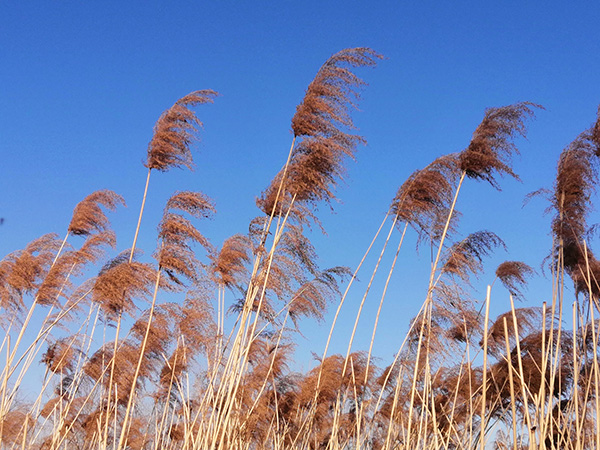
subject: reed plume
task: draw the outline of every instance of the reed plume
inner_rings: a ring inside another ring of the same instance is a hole
[[[303,284],[293,295],[289,303],[289,315],[297,329],[299,319],[303,317],[310,317],[318,320],[322,320],[328,304],[331,299],[341,295],[338,284],[338,277],[342,280],[351,274],[347,267],[336,267],[325,270],[320,273],[313,279]]]
[[[146,167],[150,169],[155,169],[161,171],[166,171],[174,167],[182,167],[193,168],[193,159],[189,147],[197,135],[196,130],[203,125],[191,108],[203,104],[214,102],[217,92],[210,90],[199,90],[191,93],[181,98],[170,108],[163,113],[155,124],[153,136],[148,145]]]
[[[99,190],[89,195],[76,206],[73,213],[72,219],[68,227],[68,232],[73,235],[78,235],[87,236],[95,232],[97,233],[105,231],[109,228],[109,221],[101,207],[103,207],[111,211],[115,211],[118,205],[125,205],[124,199],[119,195],[109,190]]]
[[[133,258],[142,218],[149,184],[150,176],[153,169],[164,172],[174,167],[182,167],[193,168],[193,159],[189,147],[197,136],[196,130],[203,125],[190,108],[200,104],[212,103],[218,94],[211,90],[200,90],[191,93],[181,98],[170,108],[163,113],[155,124],[153,136],[147,148],[147,160],[145,164],[148,170],[138,221],[131,250],[129,261],[131,263]]]
[[[25,442],[24,438],[34,423],[33,419],[28,412],[30,410],[25,406],[11,410],[2,419],[1,430],[2,428],[2,443],[14,447],[21,446],[23,442]]]
[[[49,270],[38,290],[36,295],[38,303],[42,305],[57,305],[61,296],[68,297],[68,291],[72,286],[70,279],[73,276],[81,275],[86,265],[96,263],[101,259],[105,252],[104,247],[116,248],[116,239],[113,231],[102,231],[96,234],[92,234],[88,235],[84,243],[79,250],[65,252],[56,259],[54,264]]]
[[[303,203],[314,204],[320,201],[331,201],[334,197],[333,189],[344,173],[344,161],[346,157],[353,158],[356,146],[364,142],[363,138],[350,132],[353,128],[351,113],[359,99],[360,88],[364,85],[363,81],[353,73],[352,69],[364,66],[373,66],[382,56],[367,48],[352,48],[340,51],[328,59],[319,70],[307,89],[304,99],[298,106],[295,114],[292,119],[292,127],[294,142],[299,141],[297,145],[293,144],[289,162],[278,174],[257,202],[262,211],[267,215],[280,214],[291,205],[292,200]],[[306,219],[302,215],[298,215],[297,219]]]
[[[192,355],[198,354],[202,351],[210,356],[216,340],[217,327],[213,319],[213,309],[207,298],[201,292],[195,291],[189,291],[183,304],[176,316],[177,335],[182,337],[188,348],[188,352]]]
[[[591,207],[590,196],[596,190],[598,173],[598,146],[594,141],[597,125],[593,128],[584,131],[568,146],[562,152],[559,160],[553,195],[551,199],[551,207],[556,211],[552,223],[552,231],[557,243],[556,251],[561,257],[565,270],[572,278],[577,292],[587,292],[591,290],[593,296],[597,298],[600,294],[598,283],[600,275],[600,264],[590,250],[584,251],[583,244],[588,230],[587,217]],[[587,277],[589,267],[592,279]]]
[[[516,337],[519,336],[523,337],[539,330],[544,326],[543,321],[543,312],[542,308],[536,307],[528,307],[524,308],[518,308],[499,315],[491,324],[488,329],[488,348],[492,354],[504,354],[505,338],[507,334],[512,346],[514,346]],[[552,321],[552,317],[547,317],[546,327],[548,330]],[[513,315],[516,317],[517,329],[515,330],[513,319]],[[506,320],[507,326],[505,331],[504,320]]]
[[[37,291],[43,282],[51,266],[57,250],[61,246],[55,234],[47,234],[31,242],[23,249],[7,255],[0,263],[0,307],[13,313],[21,310],[24,306],[23,297],[28,294],[32,294]]]
[[[444,228],[445,222],[449,214],[453,198],[453,193],[460,174],[457,154],[449,154],[438,158],[423,169],[415,171],[399,188],[390,208],[390,212],[398,217],[398,221],[408,223],[418,231],[420,235],[428,236],[435,240],[439,239]],[[455,218],[457,214],[455,210],[454,214]]]
[[[511,166],[511,159],[514,154],[518,154],[518,149],[512,141],[516,135],[526,136],[525,120],[534,116],[533,108],[542,108],[541,106],[530,102],[522,102],[507,106],[487,109],[482,121],[475,131],[468,147],[459,154],[460,167],[467,177],[486,181],[499,190],[499,185],[495,178],[496,175],[502,175],[506,174],[518,179]]]
[[[140,343],[146,341],[143,356],[157,360],[161,360],[163,354],[167,353],[175,335],[174,324],[173,324],[179,309],[177,305],[170,305],[166,304],[155,308],[152,315],[152,320],[149,322],[149,311],[145,311],[138,320],[135,321],[130,330],[130,334],[133,339]]]
[[[92,293],[92,301],[98,304],[108,319],[114,319],[120,317],[123,313],[132,314],[136,311],[135,300],[141,298],[147,298],[152,292],[151,287],[153,282],[155,270],[148,264],[136,262],[128,262],[129,251],[126,251],[106,263],[99,273],[94,282]]]
[[[179,210],[197,218],[206,218],[215,212],[214,206],[209,198],[200,193],[192,192],[180,192],[175,194],[168,200],[162,220],[159,226],[159,235],[160,243],[156,255],[160,267],[168,276],[174,282],[178,285],[184,284],[180,277],[183,276],[194,283],[198,281],[198,269],[200,265],[191,247],[191,243],[197,243],[212,253],[212,247],[209,241],[194,227],[190,221],[178,213],[174,213],[173,210]]]
[[[497,277],[503,285],[510,293],[510,294],[516,298],[523,298],[523,294],[520,289],[527,284],[527,279],[535,274],[535,271],[530,266],[523,262],[519,261],[505,261],[498,266],[495,273]]]
[[[480,231],[471,234],[461,241],[454,244],[449,248],[446,258],[441,269],[441,273],[451,274],[460,278],[464,281],[468,282],[470,275],[476,274],[482,270],[483,266],[483,257],[488,256],[493,248],[500,246],[506,248],[504,242],[494,233],[487,231]]]
[[[248,270],[246,265],[250,262],[252,249],[250,238],[241,234],[237,234],[225,240],[219,252],[210,256],[212,261],[211,270],[214,281],[218,284],[227,287],[239,286],[239,283],[248,279]]]
[[[41,362],[46,365],[48,370],[55,373],[57,372],[70,371],[74,368],[75,359],[80,350],[78,347],[76,338],[71,337],[67,338],[58,339],[48,347],[47,351],[42,356]]]

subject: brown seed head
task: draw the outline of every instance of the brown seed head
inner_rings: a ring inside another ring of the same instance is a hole
[[[105,265],[95,280],[92,293],[92,300],[98,304],[109,319],[111,319],[124,313],[132,314],[136,310],[134,300],[147,297],[152,293],[151,287],[156,275],[155,269],[150,265],[137,262],[128,263],[128,250]]]
[[[299,141],[293,151],[289,165],[281,170],[257,202],[265,214],[281,214],[294,197],[296,202],[313,204],[322,200],[329,201],[334,198],[333,188],[344,172],[344,157],[353,157],[356,146],[364,141],[361,137],[348,132],[353,126],[350,112],[354,109],[359,98],[359,90],[365,83],[352,72],[353,68],[375,65],[376,61],[382,57],[371,49],[363,48],[344,49],[332,56],[321,68],[309,86],[303,100],[292,119],[292,128],[294,135]],[[297,212],[295,218],[301,220],[308,218]]]
[[[87,236],[94,232],[101,232],[105,230],[109,227],[109,221],[101,207],[114,211],[119,204],[125,205],[124,199],[119,195],[109,190],[99,190],[89,195],[75,207],[72,219],[69,225],[68,230],[70,234]]]
[[[421,233],[428,235],[435,239],[442,231],[448,216],[453,197],[453,191],[459,175],[458,159],[456,153],[439,157],[426,167],[413,173],[400,187],[391,205],[391,213],[398,216],[399,221],[408,223]]]
[[[447,273],[459,277],[465,281],[468,281],[470,275],[478,273],[482,268],[483,257],[488,256],[491,252],[493,248],[500,246],[506,248],[504,242],[494,233],[487,231],[480,231],[471,234],[463,240],[452,245],[448,251],[446,260],[441,270],[442,273]]]
[[[196,137],[196,130],[203,125],[190,108],[200,104],[213,103],[214,99],[218,94],[211,90],[203,90],[193,92],[180,99],[169,109],[164,112],[158,120],[154,128],[154,134],[148,146],[146,168],[165,171],[173,167],[193,167],[193,161],[189,146]]]
[[[510,293],[517,298],[522,298],[523,295],[520,289],[526,285],[527,279],[535,274],[535,272],[530,266],[523,262],[517,261],[505,261],[499,265],[496,271],[496,275],[501,282]]]
[[[522,102],[516,104],[503,107],[487,109],[483,120],[474,133],[471,142],[467,148],[460,153],[460,162],[461,170],[465,172],[468,177],[488,181],[493,187],[500,188],[495,178],[496,173],[502,175],[507,174],[517,179],[517,175],[513,172],[510,160],[513,154],[519,152],[513,141],[516,135],[526,136],[525,120],[534,116],[533,108],[542,108],[541,106],[528,102]]]
[[[211,269],[215,280],[219,285],[230,287],[234,285],[241,279],[247,278],[248,272],[246,266],[250,261],[252,244],[250,240],[247,236],[237,234],[225,240],[221,249],[218,254],[211,256],[212,264]]]

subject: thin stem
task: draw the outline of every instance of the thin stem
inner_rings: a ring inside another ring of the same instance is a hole
[[[129,259],[129,263],[131,263],[133,259],[134,254],[139,233],[144,209],[147,195],[150,177],[151,173],[150,167],[148,170],[146,182],[141,206],[135,233]]]

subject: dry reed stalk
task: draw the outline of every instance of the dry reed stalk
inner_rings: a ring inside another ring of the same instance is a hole
[[[388,216],[386,215],[380,225],[357,267],[353,273],[351,278],[343,294],[335,312],[330,329],[321,360],[324,360],[327,354],[331,340],[339,315],[349,291],[359,271],[371,250],[384,225],[387,220]],[[320,383],[320,376],[318,377],[315,399],[318,392]]]
[[[387,289],[398,258],[399,252],[402,246],[407,228],[408,228],[408,223],[405,223],[398,246],[387,277],[381,297],[376,315],[367,358],[367,367],[365,371],[365,378],[364,383],[366,383],[368,374],[375,337],[376,332],[381,311],[384,299],[387,292]]]
[[[341,377],[345,375],[347,364],[351,349],[358,326],[359,321],[362,311],[365,302],[382,259],[396,224],[397,216],[395,216],[381,251],[366,288],[357,312],[354,324],[349,341],[346,356],[346,360],[343,367]],[[364,377],[368,377],[366,373]]]
[[[531,434],[534,429],[529,410],[529,405],[528,394],[526,384],[526,380],[524,374],[522,356],[520,344],[520,340],[518,328],[517,317],[514,306],[514,302],[511,296],[510,300],[516,344],[518,367],[518,375],[520,380],[521,390],[524,406],[524,413],[529,433],[529,444],[531,449],[531,439],[533,436],[534,443],[533,449],[537,448],[537,443],[535,440],[535,434]]]
[[[481,411],[480,415],[481,419],[480,440],[481,449],[485,450],[485,430],[487,421],[486,418],[486,403],[487,381],[487,366],[488,344],[488,334],[489,314],[491,290],[491,286],[488,286],[486,296],[485,305],[484,328],[483,358],[483,375],[481,403]]]

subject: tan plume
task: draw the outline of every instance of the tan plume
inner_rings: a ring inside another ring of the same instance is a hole
[[[165,171],[173,167],[193,167],[193,161],[189,146],[196,137],[196,129],[202,125],[191,108],[200,104],[211,103],[218,94],[211,90],[199,90],[191,93],[178,100],[174,105],[163,113],[156,123],[154,129],[154,134],[148,146],[146,168]]]

